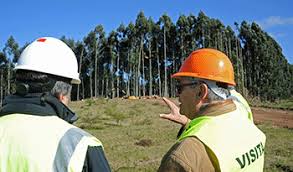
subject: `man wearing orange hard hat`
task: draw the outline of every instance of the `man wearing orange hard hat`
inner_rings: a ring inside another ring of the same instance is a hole
[[[233,67],[228,57],[223,53],[217,50],[205,48],[192,52],[182,65],[179,71],[171,76],[178,81],[177,89],[180,104],[178,108],[174,103],[164,97],[163,99],[172,111],[168,114],[160,114],[160,118],[167,119],[183,125],[179,132],[177,141],[164,156],[160,164],[159,172],[167,172],[181,171],[196,172],[200,171],[204,172],[215,171],[231,172],[246,171],[263,171],[265,142],[266,138],[263,132],[259,130],[253,122],[252,113],[248,104],[245,100],[234,88],[235,85]]]

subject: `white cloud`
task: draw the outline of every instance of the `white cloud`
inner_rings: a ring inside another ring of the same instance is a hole
[[[279,16],[271,16],[259,22],[256,22],[260,24],[262,28],[267,28],[279,25],[293,25],[293,17],[285,18],[283,18]]]

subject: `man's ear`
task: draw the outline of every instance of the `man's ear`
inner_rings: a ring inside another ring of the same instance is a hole
[[[205,100],[207,97],[208,92],[208,88],[206,84],[204,84],[204,83],[200,85],[200,89],[199,96],[201,100]]]
[[[64,96],[61,94],[60,94],[56,96],[57,99],[62,102],[64,100]]]

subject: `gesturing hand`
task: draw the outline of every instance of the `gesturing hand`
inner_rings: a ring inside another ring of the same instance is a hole
[[[173,103],[173,102],[168,99],[164,97],[163,98],[164,102],[167,104],[171,111],[169,114],[160,114],[160,116],[161,118],[169,120],[182,125],[183,126],[185,126],[189,121],[189,119],[185,116],[180,114],[179,109],[180,108]]]

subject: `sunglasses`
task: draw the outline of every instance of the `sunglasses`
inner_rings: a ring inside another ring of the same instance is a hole
[[[197,82],[191,82],[193,83],[179,84],[180,83],[176,84],[176,89],[178,94],[181,94],[183,90],[184,87],[189,86],[200,84]]]

